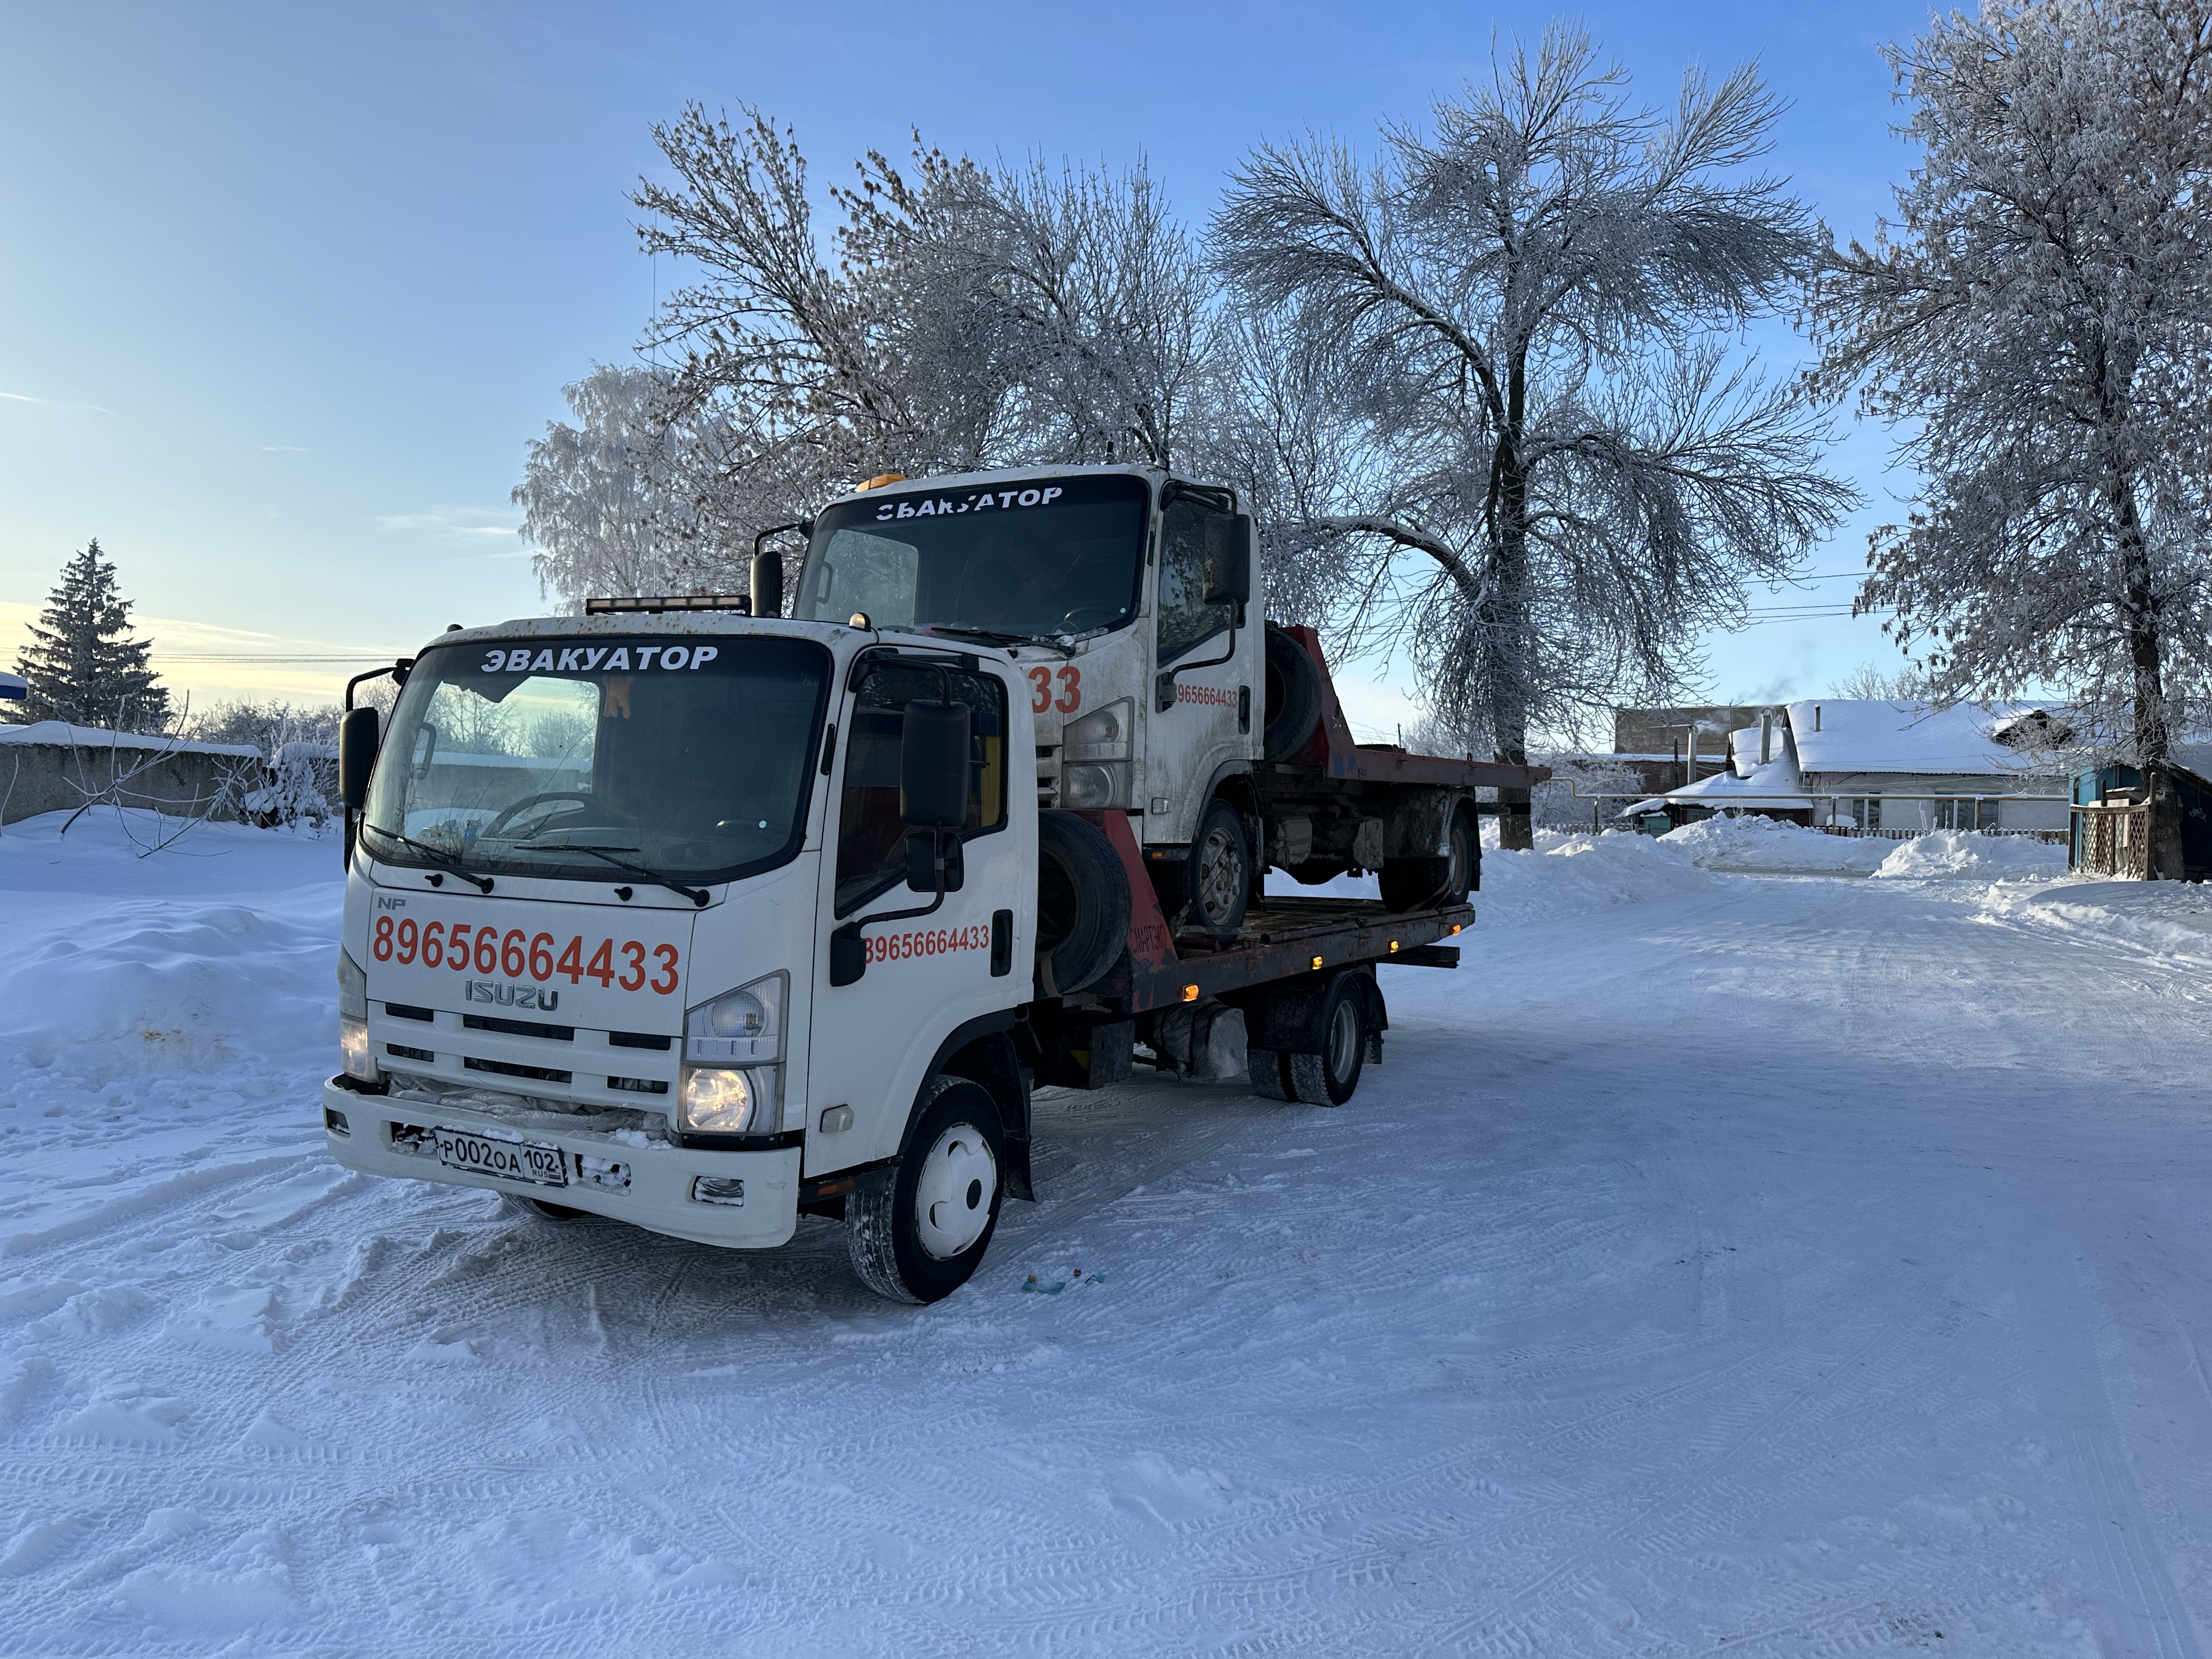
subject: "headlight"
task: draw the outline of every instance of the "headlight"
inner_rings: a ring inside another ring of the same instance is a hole
[[[340,1031],[343,1070],[346,1075],[358,1081],[373,1084],[379,1080],[380,1073],[373,1054],[366,1020],[341,1015]]]
[[[732,1068],[685,1067],[680,1099],[681,1126],[688,1130],[717,1133],[772,1133],[778,1125],[771,1120],[769,1092],[761,1074]]]
[[[781,1061],[788,975],[779,970],[688,1011],[685,1021],[685,1060],[695,1064],[727,1066]]]
[[[1096,761],[1128,758],[1133,707],[1131,700],[1124,697],[1069,722],[1061,732],[1064,761]]]
[[[337,975],[340,995],[340,1012],[342,1018],[365,1021],[368,1016],[367,983],[365,971],[342,949],[337,968]]]
[[[779,970],[689,1010],[685,1019],[683,1067],[678,1100],[678,1127],[708,1133],[774,1133],[781,1127],[781,1073],[788,981],[788,974]]]
[[[1065,807],[1092,809],[1116,806],[1124,804],[1123,775],[1127,768],[1121,763],[1082,763],[1067,765],[1063,772],[1060,793],[1060,805]]]

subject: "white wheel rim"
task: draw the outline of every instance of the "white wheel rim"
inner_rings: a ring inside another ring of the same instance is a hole
[[[981,1236],[990,1220],[997,1180],[996,1163],[987,1140],[972,1125],[959,1122],[945,1129],[926,1155],[917,1180],[915,1199],[917,1231],[924,1249],[935,1260],[948,1260],[968,1249]]]

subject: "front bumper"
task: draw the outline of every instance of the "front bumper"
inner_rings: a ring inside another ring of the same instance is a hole
[[[524,1132],[495,1116],[453,1105],[355,1092],[331,1080],[324,1086],[326,1145],[341,1165],[366,1173],[481,1188],[592,1212],[654,1232],[724,1248],[766,1249],[786,1243],[795,1231],[802,1152],[797,1146],[767,1151],[719,1152],[684,1149],[657,1142],[633,1146],[596,1133],[571,1134],[533,1127]],[[425,1130],[436,1127],[471,1131],[503,1141],[515,1137],[561,1149],[569,1182],[557,1187],[447,1167],[432,1151],[411,1149]],[[742,1203],[706,1203],[693,1198],[695,1181],[701,1177],[743,1182]],[[343,1135],[329,1127],[329,1113],[341,1113],[349,1127]]]

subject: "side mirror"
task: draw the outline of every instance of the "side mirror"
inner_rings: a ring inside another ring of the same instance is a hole
[[[750,564],[750,614],[756,617],[776,617],[781,615],[783,605],[783,567],[781,553],[764,549],[755,555]]]
[[[964,864],[962,842],[956,836],[934,830],[913,830],[908,833],[906,843],[907,886],[916,893],[934,894],[939,890],[939,851],[941,845],[943,856],[942,890],[947,893],[961,890],[964,882]]]
[[[971,711],[965,702],[915,700],[905,706],[900,766],[901,813],[904,823],[911,829],[957,830],[965,823],[969,768]]]
[[[342,803],[350,811],[360,811],[365,805],[370,776],[379,748],[380,717],[377,708],[365,707],[348,710],[342,718],[339,733],[338,787]]]
[[[1203,602],[1208,605],[1233,602],[1240,610],[1249,604],[1251,594],[1254,521],[1249,514],[1209,515],[1206,520],[1205,556],[1207,586]]]

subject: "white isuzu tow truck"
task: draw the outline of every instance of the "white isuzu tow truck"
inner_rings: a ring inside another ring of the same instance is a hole
[[[975,1272],[1004,1197],[1028,1198],[1033,1084],[1102,1087],[1144,1064],[1203,1076],[1244,1075],[1262,1094],[1340,1104],[1378,1060],[1387,1021],[1374,964],[1384,961],[1453,967],[1478,879],[1477,790],[1523,799],[1542,771],[1410,755],[1351,740],[1311,631],[1253,620],[1253,537],[1230,491],[1131,466],[995,471],[912,483],[890,476],[823,509],[812,521],[763,533],[748,594],[594,600],[586,614],[453,630],[389,670],[400,690],[388,724],[351,703],[342,726],[348,884],[339,965],[343,1069],[324,1090],[328,1144],[360,1171],[489,1188],[555,1218],[593,1212],[726,1248],[769,1249],[789,1240],[802,1213],[842,1219],[860,1279],[883,1295],[922,1302],[946,1295]],[[1381,877],[1382,901],[1267,896],[1272,866],[1309,884],[1359,870]],[[793,605],[783,605],[784,562],[769,537],[805,537]]]

